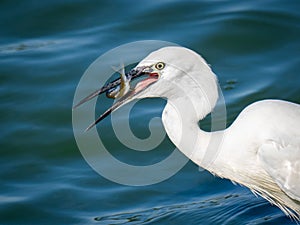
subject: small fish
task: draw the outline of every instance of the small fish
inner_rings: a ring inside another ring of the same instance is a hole
[[[128,93],[130,89],[130,86],[131,76],[129,76],[127,77],[125,73],[124,67],[123,67],[121,72],[119,72],[120,76],[120,81],[121,81],[119,86],[118,86],[113,89],[109,90],[106,92],[106,96],[109,98],[113,98],[114,99],[122,97]]]
[[[124,68],[122,72],[123,73],[120,73],[121,77],[116,79],[109,83],[105,85],[100,89],[95,91],[86,97],[81,100],[76,104],[73,106],[73,110],[88,101],[103,93],[106,93],[107,97],[114,98],[118,98],[124,96],[129,93],[130,89],[130,81],[139,77],[145,74],[144,69],[147,67],[142,67],[134,69],[133,69],[125,75]],[[116,70],[117,72],[120,70]],[[121,88],[119,87],[121,84]],[[110,93],[113,92],[112,94]]]

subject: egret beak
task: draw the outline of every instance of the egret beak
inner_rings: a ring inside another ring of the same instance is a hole
[[[136,96],[152,84],[158,80],[158,73],[154,73],[151,66],[146,66],[142,67],[133,68],[129,73],[125,74],[126,78],[122,77],[121,73],[121,77],[107,84],[100,89],[94,92],[83,99],[72,108],[74,109],[86,102],[99,95],[106,92],[107,97],[113,97],[111,93],[114,93],[114,94],[118,100],[98,118],[91,124],[87,128],[85,131],[89,130],[102,120],[108,116],[114,111],[120,107],[128,103],[133,100]],[[124,84],[124,82],[128,82],[128,84],[133,80],[144,75],[148,76],[137,83],[133,89],[131,88],[124,92],[123,87],[127,87],[127,84]],[[118,93],[115,93],[116,91],[119,87]]]
[[[84,103],[103,93],[108,93],[113,90],[121,84],[121,78],[118,78],[113,81],[105,85],[100,89],[92,93],[83,99],[78,103],[74,106],[73,105],[73,110],[75,109]],[[138,68],[132,70],[124,76],[128,77],[127,78],[127,79],[132,80],[143,75],[143,69],[145,68]]]

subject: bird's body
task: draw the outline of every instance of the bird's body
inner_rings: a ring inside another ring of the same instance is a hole
[[[300,106],[289,102],[277,100],[264,100],[252,104],[244,109],[230,127],[223,131],[224,134],[222,143],[217,156],[208,169],[218,176],[226,178],[250,188],[254,192],[259,194],[282,209],[285,213],[296,218],[300,213],[300,128]],[[200,160],[196,159],[196,163],[201,164]],[[294,214],[290,209],[298,213]]]
[[[211,69],[202,57],[191,50],[181,47],[165,47],[153,52],[138,64],[134,72],[149,75],[145,80],[139,82],[133,90],[120,99],[118,103],[103,114],[96,122],[100,121],[112,111],[135,98],[158,97],[166,98],[167,102],[162,115],[163,124],[169,137],[178,149],[198,165],[221,177],[226,178],[250,188],[253,192],[260,195],[279,207],[288,215],[300,221],[300,105],[286,101],[276,100],[265,100],[254,103],[244,109],[230,127],[224,130],[212,132],[201,131],[198,122],[214,109],[218,96],[217,79]],[[207,160],[207,153],[211,153],[209,160]]]
[[[229,179],[235,183],[238,183],[247,187],[253,192],[260,195],[279,207],[284,213],[299,221],[300,209],[300,105],[280,100],[262,100],[254,103],[245,108],[239,115],[232,125],[225,130],[213,132],[201,131],[197,123],[187,124],[191,132],[197,133],[197,140],[193,150],[181,145],[178,141],[182,134],[178,134],[178,130],[180,118],[177,118],[178,112],[174,103],[166,107],[167,113],[163,112],[163,123],[168,135],[174,144],[196,164],[208,170],[215,175],[220,177]],[[217,149],[212,150],[217,152],[215,158],[211,159],[209,164],[203,163],[206,151],[211,140],[218,140],[213,136],[219,136],[222,140]],[[186,110],[190,110],[187,106]]]

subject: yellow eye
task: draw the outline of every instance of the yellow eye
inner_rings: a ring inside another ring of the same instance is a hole
[[[165,63],[161,62],[159,62],[155,64],[155,68],[158,70],[160,70],[164,69],[165,65]]]

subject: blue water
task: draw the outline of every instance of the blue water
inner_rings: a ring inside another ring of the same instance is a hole
[[[217,75],[226,101],[229,125],[245,106],[260,99],[277,98],[300,103],[299,87],[300,51],[300,2],[296,0],[281,1],[277,0],[235,1],[112,1],[0,1],[1,36],[0,41],[0,124],[1,128],[0,189],[0,224],[192,224],[294,224],[281,211],[261,198],[257,198],[246,188],[234,185],[229,181],[220,179],[204,171],[199,171],[198,167],[190,162],[174,176],[163,182],[149,186],[135,187],[121,185],[107,180],[92,170],[81,155],[74,138],[72,127],[72,108],[74,92],[83,73],[96,58],[110,49],[129,42],[143,40],[159,40],[170,41],[192,49],[203,55]],[[133,113],[133,131],[147,135],[149,125],[144,123],[160,113],[165,102],[158,100],[145,100],[138,104],[139,113]],[[138,164],[134,154],[127,154],[121,144],[117,144],[115,135],[104,135],[106,146],[117,157]],[[157,154],[152,154],[149,160],[156,160],[174,147],[167,138]],[[109,129],[109,120],[105,121],[102,129]],[[113,102],[105,101],[104,110]]]

